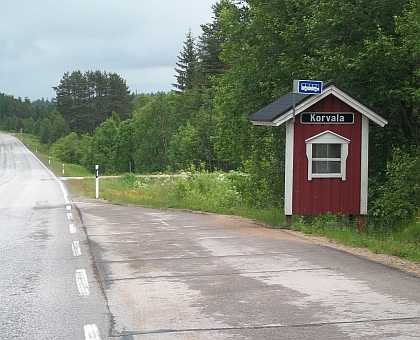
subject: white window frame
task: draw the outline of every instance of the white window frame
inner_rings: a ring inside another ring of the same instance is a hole
[[[306,140],[305,139],[306,147],[306,153],[308,160],[308,180],[310,181],[314,178],[341,178],[344,182],[346,179],[346,163],[348,155],[348,148],[350,140],[331,131],[327,130]],[[341,153],[340,158],[313,158],[313,144],[341,144]],[[313,173],[313,161],[340,161],[340,173]]]

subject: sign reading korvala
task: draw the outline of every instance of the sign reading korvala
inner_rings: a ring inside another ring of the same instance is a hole
[[[304,112],[300,114],[301,118],[301,123],[304,124],[354,124],[354,113],[348,112],[349,113],[343,112],[336,113],[334,112]]]

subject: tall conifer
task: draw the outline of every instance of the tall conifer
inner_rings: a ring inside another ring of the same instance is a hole
[[[190,29],[186,36],[186,40],[184,41],[184,45],[183,50],[178,57],[178,62],[176,62],[175,73],[176,82],[171,85],[177,90],[174,91],[182,93],[186,91],[184,90],[190,89],[194,86],[195,82],[197,66],[197,57],[195,37],[193,35]]]

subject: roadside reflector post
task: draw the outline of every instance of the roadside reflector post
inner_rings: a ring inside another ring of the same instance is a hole
[[[65,166],[63,163],[62,168],[62,173],[64,176],[65,170]]]
[[[49,156],[48,159],[48,163],[51,164],[51,160]]]
[[[95,178],[96,182],[96,196],[95,196],[97,200],[99,197],[99,166],[97,165],[95,165],[95,172],[96,180]]]

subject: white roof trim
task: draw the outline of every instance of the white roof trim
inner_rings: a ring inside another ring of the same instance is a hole
[[[296,116],[310,107],[319,101],[331,94],[344,102],[357,111],[364,115],[377,124],[383,128],[388,122],[386,119],[380,116],[364,105],[357,101],[353,98],[332,84],[327,89],[325,89],[321,95],[314,95],[310,97],[295,107],[295,114]],[[262,122],[258,122],[258,125],[278,126],[289,120],[293,118],[293,109],[291,109],[277,119],[273,121],[262,124]]]
[[[350,143],[350,139],[348,139],[329,130],[320,133],[305,140],[305,143],[316,143],[316,139],[324,143],[332,143],[340,141],[338,142],[341,144],[346,144]]]
[[[278,125],[273,122],[265,121],[251,121],[253,120],[249,121],[254,125],[269,126],[278,126],[282,124],[278,124]]]
[[[384,118],[380,116],[373,111],[369,108],[359,102],[355,101],[354,99],[344,92],[340,90],[334,86],[332,86],[332,93],[338,98],[347,104],[352,107],[357,111],[361,113],[380,126],[383,127],[389,122]]]
[[[331,88],[329,88],[320,95],[314,95],[310,97],[309,98],[298,105],[295,106],[295,114],[296,116],[310,107],[330,94],[329,89]],[[278,126],[282,124],[286,121],[293,118],[293,109],[291,109],[288,111],[276,120],[273,121],[274,125]]]

